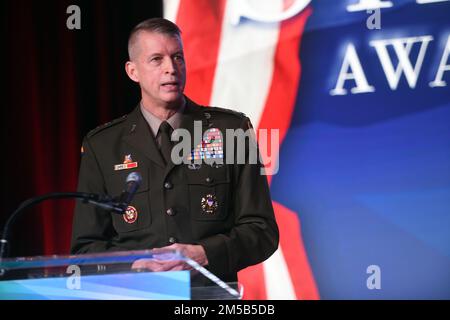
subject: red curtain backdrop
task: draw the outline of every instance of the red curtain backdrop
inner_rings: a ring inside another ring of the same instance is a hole
[[[144,19],[162,15],[162,5],[160,1],[68,1],[64,0],[36,1],[11,0],[2,2],[2,12],[4,79],[5,89],[2,121],[3,155],[2,176],[3,181],[2,208],[0,215],[0,225],[3,226],[7,218],[21,202],[33,196],[60,191],[76,191],[81,139],[88,131],[101,124],[131,111],[139,101],[139,89],[127,77],[124,70],[124,64],[127,59],[127,36],[132,27]],[[65,254],[69,251],[74,200],[47,201],[24,213],[13,227],[10,256],[24,256],[48,254]],[[69,16],[66,12],[68,5],[78,5],[81,10],[81,30],[69,30],[66,26],[66,21]]]

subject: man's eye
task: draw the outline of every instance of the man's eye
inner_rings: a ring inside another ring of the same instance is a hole
[[[154,57],[149,61],[154,62],[159,62],[163,59],[160,57]]]
[[[178,55],[173,58],[177,61],[184,61],[184,57],[180,55]]]

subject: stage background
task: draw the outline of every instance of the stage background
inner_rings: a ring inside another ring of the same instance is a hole
[[[234,108],[248,114],[256,128],[279,128],[281,141],[279,171],[271,179],[271,192],[282,233],[280,250],[266,263],[244,271],[239,275],[248,288],[247,298],[323,299],[450,298],[450,74],[449,67],[450,1],[428,3],[412,0],[391,0],[392,7],[381,9],[381,29],[368,29],[365,22],[372,15],[364,10],[351,10],[358,0],[274,1],[207,1],[116,1],[19,1],[2,1],[3,54],[5,85],[2,134],[4,155],[1,225],[20,202],[32,196],[55,191],[73,191],[76,185],[81,139],[90,129],[133,110],[139,98],[139,90],[125,75],[127,34],[136,23],[153,16],[165,16],[177,22],[183,30],[188,68],[188,94],[198,102]],[[41,205],[19,220],[13,230],[12,256],[68,253],[73,201],[54,201]],[[74,3],[81,8],[81,30],[68,30],[66,8]],[[367,289],[368,266],[380,267],[381,289]],[[303,8],[284,21],[260,21],[262,16],[273,17],[303,4]],[[412,67],[408,79],[400,69],[397,84],[395,70],[399,62],[407,70],[409,60]],[[346,79],[340,87],[338,79],[345,74],[358,74],[358,81]],[[244,15],[233,25],[236,12]],[[362,92],[350,91],[357,86]]]
[[[139,101],[140,90],[128,78],[124,70],[124,64],[127,59],[127,43],[128,35],[133,26],[146,18],[162,15],[162,4],[158,1],[67,1],[63,0],[37,1],[2,1],[2,22],[4,49],[5,100],[3,104],[2,146],[5,153],[12,156],[2,168],[3,183],[1,225],[7,216],[23,201],[32,196],[58,191],[72,191],[76,188],[82,138],[93,128],[131,111]],[[14,227],[11,254],[15,256],[43,254],[65,253],[69,251],[72,216],[74,202],[60,200],[45,203],[27,213]],[[65,26],[69,15],[65,12],[70,5],[78,5],[81,10],[81,30],[70,30]]]

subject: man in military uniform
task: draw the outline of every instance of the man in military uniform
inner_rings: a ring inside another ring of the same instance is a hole
[[[138,107],[128,115],[99,127],[88,134],[83,142],[83,152],[80,169],[78,191],[100,194],[119,195],[129,172],[136,171],[143,177],[140,186],[124,214],[120,214],[77,202],[74,218],[71,253],[86,253],[163,248],[176,249],[205,267],[225,281],[236,281],[236,275],[239,270],[267,259],[278,248],[278,230],[275,220],[266,177],[261,174],[261,164],[239,163],[226,163],[224,157],[226,149],[226,129],[249,129],[251,125],[249,119],[241,113],[219,108],[199,106],[183,94],[186,72],[180,31],[176,25],[167,20],[157,18],[144,21],[134,28],[130,35],[128,48],[130,59],[126,64],[126,71],[129,77],[140,85],[142,98]],[[172,144],[171,137],[174,130],[183,129],[194,135],[194,121],[201,121],[203,135],[200,144],[192,142],[192,152],[188,155],[189,163],[174,164],[171,157]],[[154,271],[182,270],[188,267],[177,261],[151,266]],[[223,163],[206,160],[222,159]],[[137,267],[145,267],[145,262]]]

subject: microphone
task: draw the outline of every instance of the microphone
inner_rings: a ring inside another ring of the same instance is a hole
[[[127,176],[126,180],[126,184],[124,189],[121,194],[117,199],[118,205],[123,211],[125,211],[131,202],[140,185],[142,181],[142,179],[141,175],[137,172],[132,172]]]
[[[84,203],[90,203],[106,210],[111,210],[116,213],[123,214],[131,202],[142,181],[141,175],[137,172],[132,172],[127,176],[125,189],[124,189],[119,197],[113,199],[109,196],[80,192],[65,192],[51,193],[29,199],[21,203],[19,207],[14,211],[5,223],[2,234],[0,234],[0,262],[7,254],[7,249],[9,241],[9,231],[10,227],[22,213],[25,209],[49,199],[77,198],[82,199]],[[2,270],[0,268],[0,276]]]
[[[116,213],[123,214],[131,202],[142,181],[141,175],[137,172],[132,172],[127,176],[125,189],[122,192],[120,196],[113,200],[110,196],[79,192],[63,192],[51,193],[29,199],[21,203],[19,207],[13,212],[4,225],[3,231],[0,235],[0,262],[7,254],[9,240],[9,231],[10,227],[22,213],[25,209],[49,199],[77,198],[82,199],[84,203],[90,203],[107,210],[111,210]],[[2,269],[0,269],[0,276],[2,272]]]

